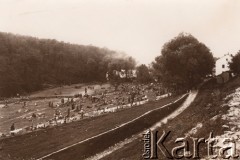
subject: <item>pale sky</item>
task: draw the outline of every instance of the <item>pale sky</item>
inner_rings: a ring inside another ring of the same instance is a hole
[[[0,0],[0,31],[43,38],[48,38],[66,42],[87,45],[91,44],[100,47],[106,47],[112,50],[121,51],[133,57],[140,63],[148,64],[153,61],[156,56],[160,55],[163,44],[176,36],[181,32],[190,33],[209,47],[215,57],[219,57],[229,52],[235,54],[240,48],[240,0]]]

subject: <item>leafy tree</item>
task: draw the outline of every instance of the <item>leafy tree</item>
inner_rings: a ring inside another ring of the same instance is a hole
[[[151,81],[152,79],[151,75],[150,75],[148,67],[144,64],[143,64],[137,67],[137,80],[142,83],[146,83]]]
[[[232,62],[230,62],[230,69],[234,72],[232,73],[239,74],[240,72],[240,51],[238,51],[238,52],[234,57],[233,55]]]
[[[161,52],[161,55],[155,58],[155,62],[153,62],[153,68],[155,69],[155,73],[162,82],[169,86],[176,87],[179,89],[183,89],[190,88],[200,83],[202,79],[206,77],[206,75],[211,74],[215,63],[213,56],[208,47],[207,47],[190,34],[181,33],[176,37],[171,40],[164,45]]]

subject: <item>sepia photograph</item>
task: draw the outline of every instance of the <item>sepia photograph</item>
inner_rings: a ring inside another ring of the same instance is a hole
[[[139,160],[152,159],[159,160],[178,159],[221,160],[225,159],[240,160],[240,0],[79,0],[0,0],[0,160]]]

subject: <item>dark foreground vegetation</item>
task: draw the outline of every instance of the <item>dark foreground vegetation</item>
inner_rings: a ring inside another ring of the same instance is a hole
[[[93,46],[88,46],[71,44],[48,39],[41,39],[0,32],[0,97],[14,96],[18,93],[20,94],[38,90],[50,85],[60,85],[85,82],[102,81],[106,81],[106,72],[116,69],[131,69],[135,67],[135,62],[132,58],[105,48],[100,48]]]

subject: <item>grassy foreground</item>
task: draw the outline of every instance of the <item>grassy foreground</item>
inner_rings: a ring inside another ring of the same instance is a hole
[[[20,160],[25,159],[38,158],[55,151],[75,143],[96,135],[116,127],[137,117],[152,109],[157,108],[164,105],[169,103],[175,100],[180,97],[170,97],[163,99],[156,102],[150,102],[146,104],[126,109],[113,113],[87,119],[80,121],[42,130],[19,136],[9,138],[1,140],[0,159],[9,160]]]

